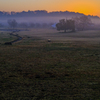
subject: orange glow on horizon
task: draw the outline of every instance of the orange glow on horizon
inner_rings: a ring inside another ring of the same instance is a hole
[[[80,2],[74,2],[69,4],[68,9],[70,9],[70,11],[73,11],[86,14],[86,15],[90,15],[88,14],[93,15],[97,15],[97,11],[98,13],[99,11],[96,4],[95,3],[91,1],[90,3],[90,1],[84,2],[78,1]],[[99,15],[100,15],[100,14],[99,13]]]
[[[16,1],[12,0],[1,0],[0,5],[0,10],[2,11],[6,11],[10,12],[13,11],[17,12],[26,11],[31,10],[29,11],[41,10],[45,10],[49,12],[56,11],[66,11],[75,12],[82,13],[86,15],[96,15],[100,16],[100,0],[14,0]]]

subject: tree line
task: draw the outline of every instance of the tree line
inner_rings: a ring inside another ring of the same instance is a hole
[[[62,19],[58,21],[60,22],[56,24],[57,29],[58,31],[63,30],[64,30],[65,33],[67,31],[65,30],[70,30],[75,31],[75,21],[71,19],[67,20],[68,19],[64,20],[66,19]]]
[[[79,17],[74,17],[70,19],[60,19],[58,23],[56,25],[56,29],[59,31],[63,30],[65,33],[67,30],[74,31],[72,32],[79,31],[87,30],[91,29],[89,30],[93,29],[91,30],[96,29],[100,29],[100,25],[96,25],[92,23],[91,19],[87,16],[84,15]],[[36,23],[32,22],[28,23],[24,22],[19,23],[14,19],[9,19],[7,22],[10,28],[14,28],[13,29],[17,27],[24,28],[51,28],[54,23]],[[1,25],[0,23],[0,27],[3,27],[2,23]]]
[[[0,17],[25,17],[25,16],[29,17],[33,17],[40,16],[38,17],[45,16],[49,16],[47,17],[54,16],[58,17],[63,16],[61,17],[67,16],[71,16],[69,17],[75,16],[73,17],[77,16],[81,16],[84,15],[84,14],[76,12],[64,11],[55,11],[49,12],[45,10],[37,10],[33,11],[27,10],[29,11],[15,12],[14,11],[10,12],[0,11]],[[88,17],[93,18],[95,18],[100,19],[98,16],[88,15]]]
[[[63,30],[64,30],[65,33],[67,31],[65,30],[70,30],[74,32],[76,31],[74,30],[81,30],[82,31],[90,28],[93,24],[90,18],[89,17],[84,15],[84,16],[79,17],[75,17],[71,19],[62,19],[58,21],[60,22],[56,24],[57,29],[58,31]]]
[[[14,19],[9,19],[7,22],[10,28],[14,28],[13,29],[17,27],[24,28],[47,28],[52,27],[50,26],[54,23],[35,23],[31,22],[29,23],[23,22],[19,23]]]

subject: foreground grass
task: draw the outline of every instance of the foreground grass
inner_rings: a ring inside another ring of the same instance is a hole
[[[34,38],[26,38],[28,39],[24,39],[20,42],[16,43],[11,46],[0,45],[0,99],[3,100],[100,100],[100,46],[98,45],[85,44],[73,43],[59,43],[53,42],[47,43],[49,42],[42,40],[44,41]]]

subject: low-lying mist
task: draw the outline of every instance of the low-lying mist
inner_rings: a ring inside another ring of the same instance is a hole
[[[58,17],[54,16],[49,16],[51,17],[45,16],[41,16],[43,17],[37,16],[38,17],[34,16],[36,17],[30,17],[26,16],[28,17],[24,16],[26,17],[0,17],[0,27],[6,26],[9,27],[8,20],[12,20],[15,19],[18,24],[18,25],[16,26],[25,28],[28,27],[32,27],[36,28],[45,27],[49,27],[59,22],[60,19],[72,19],[72,16],[63,17],[61,16]],[[100,25],[100,18],[91,18],[92,23],[96,26],[93,26],[93,29],[99,29]]]
[[[14,19],[19,23],[24,23],[22,22],[28,23],[32,23],[30,22],[35,23],[55,23],[59,22],[59,19],[64,19],[62,18],[66,19],[63,17],[8,17],[10,18],[4,17],[6,18],[0,18],[0,23],[5,24],[3,25],[7,25],[7,21],[10,19]]]

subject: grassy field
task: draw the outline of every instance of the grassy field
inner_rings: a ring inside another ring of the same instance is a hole
[[[24,35],[32,36],[39,37],[42,39],[50,39],[54,41],[59,41],[61,42],[64,41],[62,42],[66,41],[64,42],[69,41],[74,41],[72,42],[77,41],[83,41],[84,42],[97,43],[95,44],[100,43],[100,30],[94,30],[84,31],[80,31],[72,32],[62,33],[63,31],[60,32],[55,29],[32,29],[29,31],[23,31],[22,33],[22,30],[19,34],[23,36]]]
[[[12,41],[16,39],[18,38],[14,36],[11,36],[9,33],[11,32],[4,31],[0,31],[0,43],[3,44],[3,43]]]
[[[23,40],[17,42],[10,46],[4,45],[0,45],[0,100],[100,100],[100,46],[99,41],[96,40],[95,45],[94,42],[90,41],[91,39],[87,42],[82,40],[69,40],[70,35],[74,38],[76,34],[78,35],[76,36],[81,36],[85,34],[86,33],[82,32],[79,34],[77,33],[59,33],[58,34],[56,30],[44,30],[42,29],[38,30],[34,30],[17,33],[21,36],[23,36]],[[97,35],[97,38],[99,38],[99,31],[88,31],[88,36],[91,32],[92,36]],[[51,38],[51,42],[47,42],[47,38]],[[66,35],[66,40],[65,38]]]

